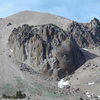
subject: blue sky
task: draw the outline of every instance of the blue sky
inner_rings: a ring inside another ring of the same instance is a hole
[[[37,11],[46,12],[58,15],[63,16],[70,19],[80,22],[87,22],[94,18],[95,17],[99,19],[100,19],[100,0],[0,0],[0,17],[6,17],[15,13],[25,10],[30,10]]]

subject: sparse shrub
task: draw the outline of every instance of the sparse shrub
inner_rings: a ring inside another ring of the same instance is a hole
[[[7,97],[4,93],[2,96],[3,98],[7,98]]]
[[[26,94],[22,94],[22,91],[17,91],[16,94],[17,95],[9,96],[5,94],[2,95],[3,98],[14,99],[21,99],[26,97]]]
[[[80,100],[84,100],[81,96]]]
[[[16,94],[16,98],[25,98],[27,96],[24,94],[22,94],[22,91],[17,91]]]

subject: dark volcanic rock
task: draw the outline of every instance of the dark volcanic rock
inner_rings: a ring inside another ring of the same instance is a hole
[[[98,19],[94,18],[95,19],[91,20],[91,22],[86,24],[74,22],[74,21],[70,24],[67,30],[68,35],[69,34],[72,34],[73,37],[76,41],[80,47],[85,48],[91,48],[95,47],[100,46],[100,21]]]
[[[8,26],[12,25],[13,24],[9,22],[7,25]]]
[[[25,24],[21,27],[15,28],[9,38],[8,42],[11,49],[13,50],[16,62],[19,63],[26,63],[30,66],[36,71],[40,73],[44,73],[48,75],[49,76],[56,78],[63,78],[65,75],[70,74],[83,64],[85,60],[85,58],[83,54],[79,48],[77,44],[71,35],[66,34],[63,30],[56,26],[52,24],[45,25],[31,26]]]

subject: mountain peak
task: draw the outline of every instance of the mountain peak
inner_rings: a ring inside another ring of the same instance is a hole
[[[5,18],[7,21],[11,22],[16,25],[17,23],[17,26],[25,24],[34,25],[40,25],[52,23],[58,26],[64,30],[66,30],[67,27],[72,21],[63,17],[51,14],[42,12],[30,11],[23,11],[21,12],[20,12],[16,14],[9,16]]]
[[[100,20],[96,18],[93,18],[90,23],[95,24],[96,24],[100,23]]]

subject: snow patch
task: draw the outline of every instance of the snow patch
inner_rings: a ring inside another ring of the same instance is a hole
[[[91,98],[91,96],[89,92],[86,92],[86,96],[89,98]]]
[[[90,92],[86,92],[87,96],[89,93]]]
[[[100,98],[100,95],[99,95],[96,97]]]
[[[96,83],[94,82],[90,82],[92,83],[87,83],[87,85],[90,85],[88,86],[93,85]]]
[[[58,87],[61,88],[63,88],[70,85],[69,82],[70,81],[64,81],[64,79],[61,79],[58,83]]]
[[[88,51],[88,49],[86,48],[81,48],[84,50]]]
[[[85,93],[86,95],[89,99],[90,100],[99,100],[100,96],[100,95],[90,94],[88,91]]]
[[[10,48],[10,52],[13,52],[12,48],[11,50]]]

